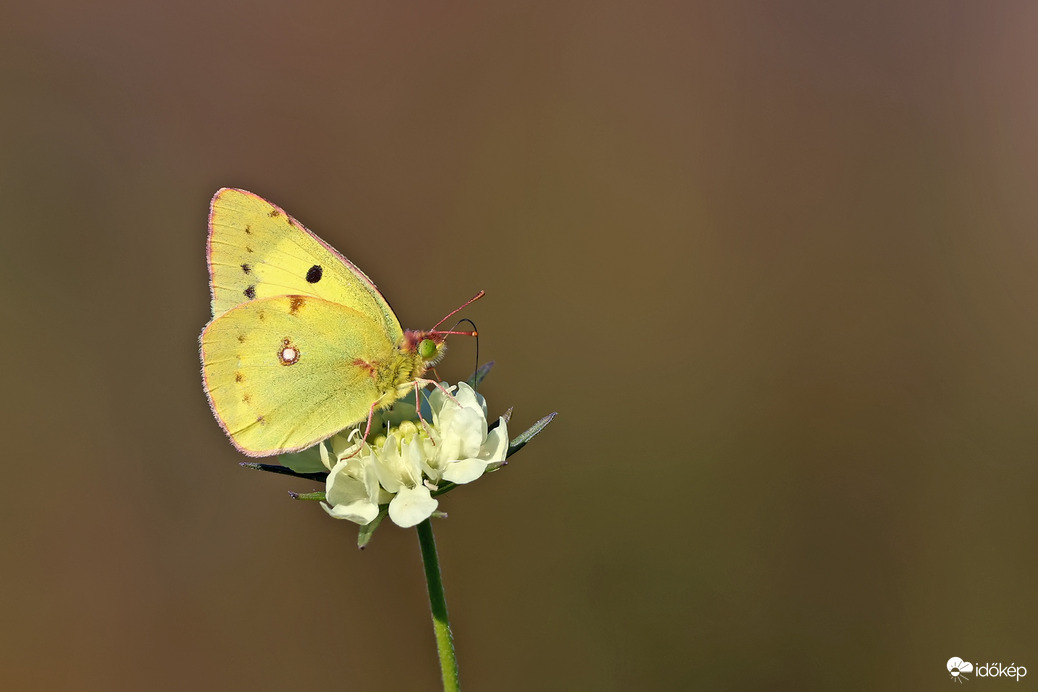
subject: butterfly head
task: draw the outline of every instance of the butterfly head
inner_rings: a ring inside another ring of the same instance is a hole
[[[402,351],[413,354],[420,358],[424,368],[428,368],[437,364],[446,353],[445,334],[441,332],[407,330],[404,335],[401,346]]]
[[[398,347],[410,364],[411,372],[411,379],[421,377],[425,370],[434,366],[442,359],[446,352],[445,338],[451,335],[478,336],[474,328],[470,331],[460,331],[453,328],[449,329],[439,328],[445,321],[465,307],[483,296],[484,292],[480,291],[477,295],[439,321],[432,329],[423,331],[413,330],[405,331]],[[463,319],[457,323],[466,322],[472,324],[470,319]]]

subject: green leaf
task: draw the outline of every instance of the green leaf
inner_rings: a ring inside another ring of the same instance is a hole
[[[527,430],[510,441],[507,453],[506,458],[517,452],[544,429],[556,416],[558,412],[554,412],[539,420]]]
[[[360,526],[358,536],[358,549],[364,549],[370,541],[374,532],[382,521],[388,514],[388,505],[380,507],[379,513],[369,524]]]
[[[322,472],[308,473],[302,473],[277,464],[269,464],[254,462],[241,462],[241,466],[248,469],[263,471],[285,475],[322,482],[326,480],[328,472],[322,468]]]
[[[289,468],[298,473],[312,473],[316,472],[327,471],[321,459],[320,447],[325,443],[322,442],[300,452],[288,454],[283,454],[278,457],[278,461],[284,466]]]

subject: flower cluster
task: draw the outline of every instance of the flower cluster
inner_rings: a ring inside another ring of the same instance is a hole
[[[407,410],[402,417],[399,404],[392,413],[382,417],[387,430],[370,441],[358,439],[360,432],[354,429],[349,435],[338,435],[329,440],[331,449],[325,444],[320,445],[321,460],[328,471],[324,507],[331,516],[367,526],[379,515],[379,505],[388,505],[388,516],[400,527],[415,526],[432,515],[439,504],[433,493],[445,483],[466,484],[501,465],[505,459],[509,444],[506,421],[502,416],[494,428],[488,431],[486,401],[466,383],[460,383],[447,391],[438,387],[428,395],[428,415],[423,405],[421,418]]]

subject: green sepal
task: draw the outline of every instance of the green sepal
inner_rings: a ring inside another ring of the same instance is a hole
[[[499,418],[495,419],[488,424],[487,432],[492,431],[498,427],[502,420],[506,423],[510,422],[510,419],[513,411],[513,407],[508,408]]]
[[[507,458],[518,451],[543,430],[556,416],[558,412],[554,412],[539,420],[527,430],[510,441],[506,457]]]
[[[430,493],[432,497],[437,497],[444,494],[459,486],[452,482],[447,481],[438,486],[438,488]]]
[[[480,366],[479,366],[466,382],[471,387],[476,390],[489,373],[491,369],[494,365],[496,361],[490,361]]]
[[[358,540],[357,544],[359,549],[364,549],[370,541],[374,532],[382,521],[388,514],[388,505],[380,506],[378,515],[368,524],[359,527]]]
[[[316,491],[308,493],[298,493],[289,491],[289,495],[294,499],[308,501],[326,501],[326,495],[325,491]]]

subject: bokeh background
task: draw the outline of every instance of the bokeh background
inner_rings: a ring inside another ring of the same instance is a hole
[[[585,689],[948,689],[947,658],[1028,666],[1038,677],[1038,424],[1038,9],[1030,3],[633,3],[75,2],[5,3],[0,31],[0,297],[4,438],[9,442],[0,498],[0,688],[49,690],[436,689],[439,679],[415,532],[384,525],[364,553],[355,549],[356,529],[286,495],[318,484],[247,471],[211,416],[201,389],[196,337],[210,315],[204,249],[208,200],[219,186],[245,187],[281,205],[374,277],[407,327],[427,327],[481,288],[488,296],[466,312],[480,326],[480,359],[498,362],[484,390],[495,413],[513,405],[516,433],[552,410],[559,418],[505,470],[446,497],[436,529],[465,688],[476,690]],[[440,374],[456,381],[473,368],[475,345],[457,340]]]

